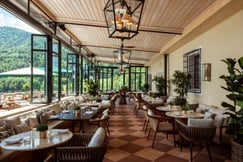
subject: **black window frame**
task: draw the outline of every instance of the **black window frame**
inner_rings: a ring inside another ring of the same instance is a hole
[[[201,72],[202,74],[201,65],[201,48],[199,48],[194,50],[193,50],[183,55],[183,65],[184,71],[192,76],[190,80],[191,84],[191,88],[189,88],[188,92],[195,93],[201,93]]]

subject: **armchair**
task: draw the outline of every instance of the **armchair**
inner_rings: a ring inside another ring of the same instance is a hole
[[[173,122],[170,120],[172,119],[164,116],[155,115],[153,111],[149,109],[148,108],[147,115],[149,120],[149,124],[148,122],[150,128],[149,131],[147,138],[148,141],[150,134],[151,130],[153,130],[154,134],[152,145],[152,149],[153,148],[155,139],[158,132],[165,133],[168,140],[168,133],[174,134],[173,135],[174,145],[175,143],[175,135]]]
[[[190,143],[190,161],[192,161],[193,149],[193,143],[205,143],[208,151],[210,162],[212,162],[212,160],[209,148],[209,144],[214,141],[213,140],[216,132],[216,127],[212,126],[212,123],[207,125],[206,123],[208,123],[211,121],[205,121],[205,119],[193,119],[193,120],[197,121],[195,123],[200,123],[203,125],[201,126],[197,126],[193,125],[189,126],[178,120],[176,120],[176,128],[178,132],[181,137],[181,152],[182,150],[182,143],[183,139],[184,139]],[[202,121],[199,122],[199,121],[200,120]]]
[[[104,131],[103,129],[101,134],[97,134],[97,130],[94,135],[90,134],[86,134],[76,133],[66,147],[57,147],[56,150],[56,161],[59,162],[71,162],[69,161],[76,162],[99,162],[103,161],[104,156],[107,148],[108,138],[105,134],[104,136]],[[105,141],[96,140],[98,139],[93,140],[93,139],[95,135],[99,137],[97,138],[104,137],[106,138],[101,139]],[[96,146],[93,145],[95,144]]]

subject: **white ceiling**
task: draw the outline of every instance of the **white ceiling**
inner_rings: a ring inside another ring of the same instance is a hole
[[[173,46],[178,47],[178,43],[194,31],[201,25],[218,13],[228,5],[232,5],[234,3],[240,3],[242,9],[242,2],[233,2],[236,0],[145,0],[144,8],[141,20],[139,34],[130,40],[125,40],[124,43],[125,49],[131,50],[132,52],[130,63],[146,65],[153,58],[161,54],[169,52],[173,47]],[[30,16],[38,21],[45,26],[49,22],[54,22],[57,24],[64,24],[66,29],[65,32],[58,27],[55,34],[60,36],[68,42],[72,41],[72,45],[84,47],[88,54],[94,53],[96,61],[114,63],[113,52],[116,48],[120,48],[121,40],[112,38],[108,38],[108,36],[103,9],[107,0],[32,0],[30,4]],[[28,0],[11,0],[9,1],[28,14],[27,5]],[[125,48],[133,46],[135,48]]]

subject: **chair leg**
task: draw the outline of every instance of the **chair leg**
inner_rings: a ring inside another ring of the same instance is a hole
[[[149,121],[146,122],[145,130],[145,134],[146,134],[148,127],[148,125]]]
[[[108,131],[108,135],[110,135],[110,132],[108,123],[106,123],[107,131]]]
[[[145,130],[145,126],[147,121],[146,122],[146,118],[144,121],[142,130]]]
[[[134,107],[134,110],[132,111],[136,112],[137,106],[136,104]]]
[[[206,145],[209,157],[210,161],[211,162],[212,162],[212,159],[210,151],[209,145],[206,141]]]
[[[173,130],[173,135],[174,147],[176,147],[176,143],[175,132]]]
[[[193,156],[193,144],[194,143],[190,142],[190,161],[192,162]]]
[[[156,139],[157,132],[155,130],[154,135],[152,144],[152,148],[153,148],[155,139]]]
[[[151,128],[150,128],[148,133],[147,140],[149,140],[150,132],[151,132]]]
[[[180,151],[182,152],[183,145],[184,141],[184,138],[183,137],[179,137],[181,138],[180,141]]]

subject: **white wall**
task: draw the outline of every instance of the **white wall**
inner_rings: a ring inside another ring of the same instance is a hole
[[[169,55],[169,77],[171,78],[175,70],[183,70],[183,54],[200,47],[202,48],[201,63],[211,63],[212,68],[211,75],[211,81],[202,81],[202,93],[197,95],[193,94],[189,94],[188,97],[189,102],[195,102],[204,103],[210,105],[220,106],[222,101],[227,100],[225,96],[226,92],[220,86],[226,83],[221,79],[219,79],[219,76],[227,73],[226,64],[220,60],[224,59],[228,57],[239,59],[238,58],[243,55],[243,10],[237,13],[206,32],[199,36],[182,47],[178,49]],[[151,73],[156,73],[158,61],[150,65]],[[173,96],[177,95],[173,91],[173,84],[169,94]]]
[[[158,74],[158,73],[164,75],[164,56],[162,55],[158,57],[151,62],[153,62],[152,66],[149,66],[148,73],[151,74],[152,74],[152,78],[154,78],[154,76]],[[154,92],[156,91],[155,84],[156,83],[152,82],[152,91]]]

